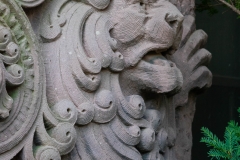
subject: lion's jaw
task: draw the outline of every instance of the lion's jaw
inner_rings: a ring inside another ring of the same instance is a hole
[[[125,88],[127,94],[139,94],[140,90],[150,90],[157,93],[172,93],[179,90],[181,88],[183,81],[182,75],[180,71],[173,62],[166,59],[161,53],[171,48],[174,50],[178,45],[178,39],[183,18],[182,14],[178,10],[174,5],[166,1],[159,1],[156,3],[150,3],[143,6],[138,3],[134,3],[123,9],[116,12],[113,19],[114,26],[110,33],[113,38],[117,40],[117,50],[123,54],[125,62],[125,68],[120,77],[122,86]]]

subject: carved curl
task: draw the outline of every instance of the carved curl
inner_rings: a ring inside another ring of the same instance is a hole
[[[41,61],[36,53],[37,51],[37,46],[30,24],[23,11],[14,0],[0,0],[0,159],[10,159],[21,150],[28,136],[31,136],[31,131],[34,127],[33,125],[39,113],[42,94],[43,81],[42,77],[43,73],[39,66]]]
[[[180,92],[185,80],[181,70],[181,65],[174,59],[175,53],[181,52],[184,48],[188,48],[188,44],[183,43],[182,32],[185,37],[182,27],[183,16],[177,8],[170,2],[161,0],[77,0],[73,1],[65,0],[46,1],[35,10],[32,10],[29,16],[39,40],[41,53],[43,57],[46,76],[46,90],[42,92],[47,95],[42,98],[41,109],[38,119],[27,144],[24,147],[23,152],[26,159],[58,158],[73,159],[142,159],[146,160],[161,159],[174,159],[174,147],[176,138],[175,109],[173,105],[173,96]],[[15,65],[6,69],[11,75],[17,75],[20,67]],[[10,62],[17,62],[17,56],[13,53],[15,45],[11,42],[11,47],[7,51],[16,58]],[[29,7],[36,5],[42,1],[31,1]],[[28,3],[21,2],[24,6],[28,7]]]
[[[39,5],[45,1],[46,0],[15,0],[19,2],[21,6],[28,8],[35,7]]]

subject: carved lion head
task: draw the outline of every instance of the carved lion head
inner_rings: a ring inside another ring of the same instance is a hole
[[[163,114],[171,107],[168,103],[163,102],[165,109],[153,110],[148,108],[161,108],[160,106],[150,107],[145,104],[142,92],[153,92],[157,94],[173,94],[181,88],[182,82],[182,74],[175,64],[168,59],[168,54],[172,54],[178,47],[181,35],[181,27],[183,16],[174,5],[167,1],[161,0],[86,0],[80,1],[56,0],[54,1],[47,1],[35,12],[42,13],[39,17],[30,17],[34,30],[39,34],[46,72],[47,103],[53,110],[69,103],[65,101],[69,101],[77,108],[78,116],[75,128],[78,136],[75,149],[69,156],[74,156],[77,150],[83,159],[93,158],[97,159],[102,156],[106,159],[158,159],[163,158],[166,147],[170,145],[172,138],[172,129],[164,128],[167,121]],[[42,25],[38,25],[40,19]]]
[[[125,92],[130,92],[127,94],[132,94],[138,90],[145,89],[160,93],[174,92],[180,89],[182,84],[182,76],[180,72],[176,67],[175,64],[167,59],[167,55],[172,53],[177,49],[181,35],[181,26],[183,19],[182,15],[174,5],[167,1],[139,1],[136,0],[132,1],[123,2],[119,7],[111,9],[111,20],[112,27],[110,31],[110,36],[116,40],[116,52],[122,53],[124,60],[124,70],[121,74],[121,84],[123,84]],[[128,86],[131,86],[130,90]]]

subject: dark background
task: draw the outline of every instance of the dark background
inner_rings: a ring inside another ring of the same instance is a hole
[[[201,12],[196,12],[196,21],[197,29],[203,29],[208,35],[208,41],[206,48],[211,52],[213,57],[209,67],[213,74],[213,83],[212,87],[203,94],[199,96],[197,101],[195,117],[193,123],[193,139],[192,160],[206,160],[211,159],[206,155],[209,150],[204,143],[200,143],[200,141],[202,134],[200,130],[203,126],[208,128],[214,133],[222,140],[225,129],[229,120],[235,120],[239,122],[237,108],[240,107],[240,18],[237,20],[237,15],[230,9],[221,6],[217,6],[218,13],[213,15],[209,15],[207,11]]]

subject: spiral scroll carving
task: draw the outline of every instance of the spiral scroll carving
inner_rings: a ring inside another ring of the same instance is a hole
[[[100,159],[165,160],[176,160],[175,144],[178,144],[176,118],[176,104],[179,96],[184,97],[195,87],[202,88],[211,84],[206,81],[200,84],[188,85],[202,76],[192,77],[191,73],[196,70],[205,75],[206,80],[211,76],[210,72],[205,66],[211,57],[209,52],[206,56],[201,56],[204,50],[199,50],[198,44],[204,43],[205,35],[201,31],[189,32],[185,24],[189,20],[189,16],[184,16],[170,1],[154,0],[48,0],[0,0],[0,124],[0,159],[16,159],[57,160]],[[26,11],[30,24],[20,6],[27,8],[36,7]],[[190,59],[196,55],[200,57],[197,59]],[[191,65],[183,63],[182,59]],[[35,36],[31,31],[32,26]],[[192,79],[186,79],[186,75]]]
[[[30,30],[31,26],[22,10],[15,1],[9,0],[1,0],[0,3],[0,63],[1,87],[0,93],[1,97],[0,102],[0,159],[9,159],[6,157],[13,157],[15,153],[19,151],[23,145],[23,142],[28,133],[31,129],[39,112],[41,100],[42,90],[43,86],[41,82],[43,73],[39,66],[40,61],[37,54],[37,47],[34,38],[34,33]]]
[[[46,0],[15,0],[22,6],[28,8],[35,7],[39,5],[45,1]]]

